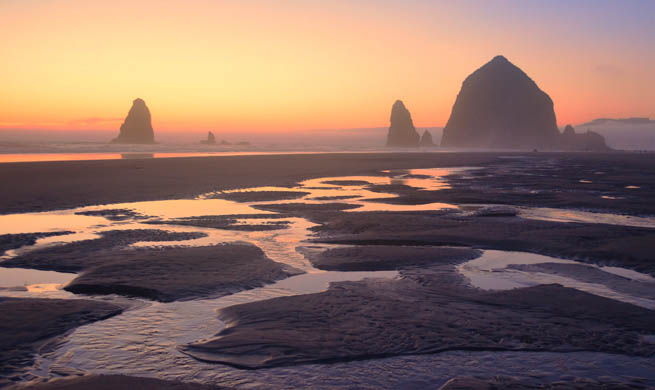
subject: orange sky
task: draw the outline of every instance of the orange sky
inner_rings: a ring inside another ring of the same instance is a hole
[[[655,1],[585,1],[571,2],[519,0],[405,1],[354,1],[282,0],[278,1],[160,0],[156,1],[0,0],[0,128],[117,129],[135,97],[143,97],[153,114],[153,124],[158,131],[248,130],[263,131],[387,126],[390,109],[395,98],[404,100],[418,126],[444,126],[463,78],[497,54],[503,54],[532,77],[553,98],[559,124],[577,123],[598,117],[655,116],[655,103],[652,39],[655,34],[652,17]]]

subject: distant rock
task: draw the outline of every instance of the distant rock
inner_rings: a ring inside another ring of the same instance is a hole
[[[564,129],[560,137],[560,141],[559,148],[564,150],[581,151],[608,151],[612,149],[607,146],[604,136],[589,130],[585,133],[576,133],[574,128],[570,125],[567,125]]]
[[[559,132],[551,98],[525,73],[502,56],[497,56],[466,78],[454,104],[451,115],[444,130],[441,145],[451,147],[475,147],[525,149],[555,149],[558,145]]]
[[[209,130],[206,140],[201,140],[200,143],[203,144],[208,144],[212,145],[217,143],[216,142],[215,135],[210,131]]]
[[[151,123],[151,116],[148,108],[143,100],[138,98],[133,101],[133,104],[124,122],[121,126],[119,135],[111,141],[114,143],[137,144],[151,144],[155,143],[154,136],[154,132]]]
[[[392,108],[390,120],[390,125],[388,133],[386,147],[415,147],[419,146],[419,135],[416,131],[410,114],[401,100],[397,100],[394,104]]]
[[[250,144],[250,142],[246,141],[239,141],[241,142],[237,142],[236,145],[245,146],[249,146]]]
[[[425,130],[420,140],[420,146],[425,147],[430,147],[434,146],[432,135],[428,130]]]
[[[655,123],[655,119],[651,120],[647,117],[632,117],[628,118],[598,118],[586,123],[579,125],[582,126],[593,126],[611,124],[617,124],[638,125],[651,124]]]
[[[225,140],[221,140],[220,143],[220,145],[231,145],[231,143]]]

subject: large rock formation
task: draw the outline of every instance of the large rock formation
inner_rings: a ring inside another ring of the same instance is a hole
[[[432,137],[431,133],[427,130],[425,130],[420,140],[420,146],[425,147],[430,147],[434,146],[433,138]]]
[[[415,147],[419,146],[419,135],[416,131],[410,114],[401,100],[397,100],[394,104],[392,108],[390,120],[390,125],[388,133],[386,147]]]
[[[216,141],[215,136],[210,130],[207,135],[207,139],[205,140],[201,140],[200,143],[203,144],[207,144],[211,145],[216,144]]]
[[[443,132],[442,146],[459,147],[480,147],[499,148],[550,149],[557,148],[559,135],[552,99],[538,87],[536,83],[521,70],[502,56],[497,56],[466,78],[454,104],[451,115]]]
[[[123,124],[121,125],[119,136],[112,140],[113,143],[140,144],[151,144],[155,143],[154,136],[154,132],[151,123],[151,116],[148,108],[143,100],[138,98],[133,101],[133,104]]]
[[[585,133],[576,133],[574,128],[570,125],[567,125],[560,137],[560,141],[559,148],[564,150],[587,151],[595,151],[612,150],[607,145],[604,137],[597,133],[589,130]]]

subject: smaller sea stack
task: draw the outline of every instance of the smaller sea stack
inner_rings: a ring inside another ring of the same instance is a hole
[[[206,144],[211,145],[216,144],[216,141],[215,136],[210,130],[207,135],[207,139],[205,140],[201,140],[200,143],[202,144]]]
[[[432,135],[428,130],[425,130],[420,140],[420,146],[425,147],[430,147],[434,146]]]
[[[606,143],[605,138],[601,135],[595,132],[589,130],[585,133],[576,133],[572,125],[567,125],[560,136],[560,149],[574,151],[608,151],[612,150]]]

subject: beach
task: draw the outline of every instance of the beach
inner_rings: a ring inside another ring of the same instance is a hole
[[[655,191],[654,162],[649,155],[633,153],[440,152],[436,153],[337,153],[0,164],[0,177],[13,188],[2,193],[0,249],[4,250],[0,272],[21,272],[25,285],[0,285],[0,294],[34,305],[53,298],[63,303],[73,298],[90,307],[103,302],[117,306],[108,319],[101,315],[67,322],[48,351],[39,351],[43,336],[33,335],[36,344],[22,345],[8,375],[14,383],[35,385],[42,380],[69,378],[44,388],[85,386],[70,375],[128,375],[114,380],[141,382],[140,376],[169,381],[235,388],[346,388],[353,383],[391,389],[413,380],[412,372],[423,372],[420,382],[447,389],[462,383],[474,385],[543,386],[557,382],[560,389],[574,389],[585,383],[605,389],[652,385],[653,327],[655,272],[650,249],[655,238],[655,214],[651,200]],[[464,367],[481,358],[483,362],[474,375]],[[338,372],[345,376],[340,386],[325,378]],[[575,370],[563,370],[559,363],[564,357]],[[463,369],[449,369],[449,358]],[[496,378],[498,370],[514,379]]]

